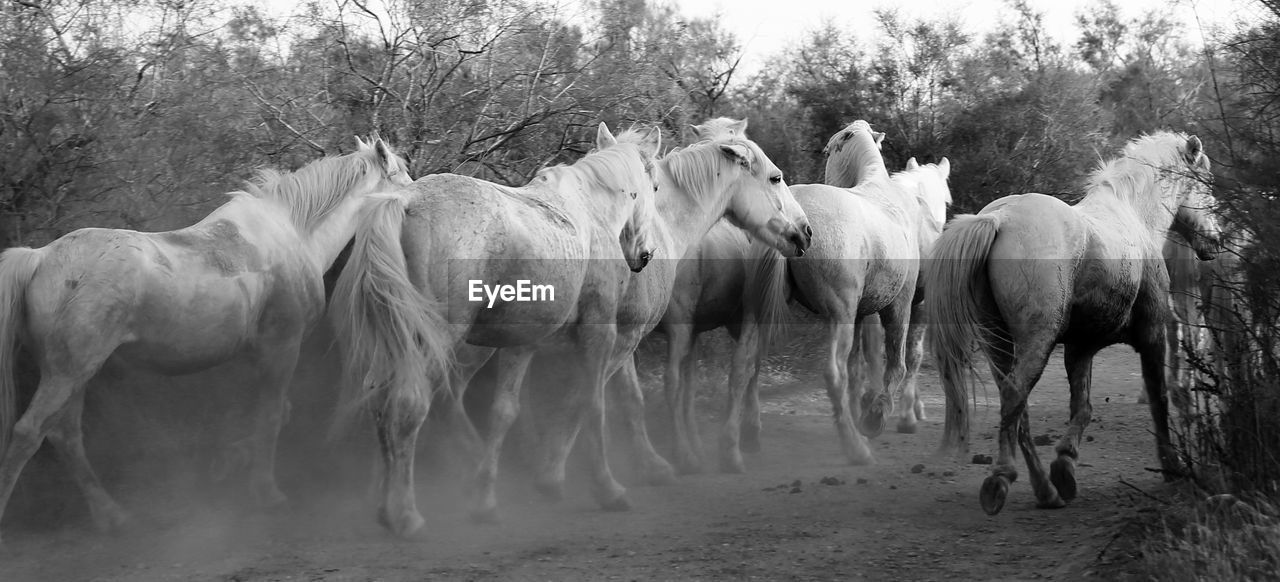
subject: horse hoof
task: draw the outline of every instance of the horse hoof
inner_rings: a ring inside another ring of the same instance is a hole
[[[702,472],[702,460],[697,456],[685,454],[687,455],[678,455],[676,461],[676,469],[680,475],[698,474]]]
[[[95,512],[91,510],[94,527],[99,533],[107,533],[121,530],[127,526],[131,521],[129,514],[121,509],[113,503]]]
[[[674,484],[676,481],[676,475],[675,470],[670,464],[664,463],[662,465],[656,466],[651,468],[644,473],[648,476],[645,480],[649,485],[656,486],[665,486]]]
[[[624,494],[617,497],[610,501],[600,503],[601,508],[605,511],[614,512],[621,512],[630,511],[632,508],[630,503]]]
[[[535,487],[539,494],[546,500],[550,502],[561,502],[564,498],[563,484],[559,482],[547,482],[541,481],[536,483]]]
[[[719,468],[721,473],[730,474],[741,474],[745,472],[744,462],[740,454],[735,454],[727,453],[720,458]]]
[[[858,421],[858,428],[861,433],[868,438],[875,439],[883,433],[885,426],[885,420],[883,414],[872,414],[868,412],[863,414]]]
[[[1067,504],[1059,495],[1055,495],[1048,500],[1037,502],[1037,508],[1042,509],[1058,509],[1065,508]]]
[[[1050,480],[1058,492],[1062,500],[1067,501],[1075,499],[1077,492],[1077,483],[1074,474],[1074,465],[1070,460],[1060,457],[1052,462],[1050,468]]]
[[[392,530],[398,537],[408,537],[422,529],[426,521],[415,511],[404,516],[394,524]]]
[[[470,514],[470,521],[475,524],[480,525],[496,525],[501,523],[500,514],[495,506],[490,508],[473,510]]]
[[[850,454],[846,455],[847,462],[851,465],[856,466],[868,466],[876,464],[875,458],[869,450],[864,453],[858,454]]]
[[[279,510],[287,510],[289,506],[289,500],[287,496],[280,492],[278,488],[272,486],[253,491],[253,495],[256,505],[260,508],[264,510],[274,511]]]
[[[376,520],[378,524],[388,530],[393,530],[392,524],[385,507],[379,507],[376,513]]]
[[[1009,484],[1006,478],[996,475],[991,475],[985,479],[980,491],[980,503],[985,513],[989,515],[996,515],[1001,511],[1004,505],[1008,494]]]
[[[761,452],[760,433],[760,429],[757,427],[752,428],[744,427],[741,436],[740,447],[743,452],[755,454]]]
[[[900,420],[897,425],[896,429],[899,434],[916,434],[918,430],[917,422],[915,422],[904,420]]]

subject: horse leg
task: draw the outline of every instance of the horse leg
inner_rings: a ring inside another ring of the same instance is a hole
[[[883,372],[883,359],[875,348],[876,355],[866,353],[868,348],[867,339],[875,335],[875,325],[863,320],[855,323],[851,341],[850,351],[846,364],[846,388],[851,418],[860,418],[864,404],[863,400],[868,392],[877,392],[878,387],[867,387],[868,377],[875,377],[875,371]],[[867,368],[871,368],[872,372],[868,373]]]
[[[1091,420],[1091,404],[1090,400],[1092,361],[1098,349],[1094,347],[1084,347],[1073,344],[1065,345],[1064,356],[1070,387],[1070,417],[1068,430],[1061,438],[1055,448],[1058,457],[1050,465],[1050,479],[1064,501],[1070,501],[1076,497],[1077,487],[1075,476],[1075,466],[1079,456],[1078,449],[1083,433]]]
[[[588,382],[583,393],[583,441],[593,483],[593,496],[602,509],[609,511],[628,511],[631,507],[626,495],[626,490],[613,476],[608,462],[605,390],[609,379],[610,357],[617,338],[601,338],[589,341],[586,375]]]
[[[740,335],[735,351],[741,350],[744,358],[743,366],[750,366],[748,383],[744,401],[743,423],[741,435],[742,450],[749,453],[755,453],[760,451],[761,447],[759,439],[762,428],[762,423],[759,396],[759,378],[762,362],[758,355],[759,335],[759,327],[753,324]],[[739,371],[744,368],[735,366]]]
[[[535,456],[535,487],[547,500],[556,501],[562,500],[567,460],[581,426],[583,407],[582,402],[582,386],[586,381],[583,375],[583,353],[567,352],[556,356],[563,358],[562,366],[568,377],[558,386],[560,393],[545,392],[541,394],[529,393],[529,398],[540,403],[536,411],[538,423],[541,429],[536,445],[538,452]],[[534,412],[531,406],[529,412]]]
[[[469,384],[473,378],[488,362],[497,350],[493,348],[477,346],[461,342],[455,345],[456,364],[451,369],[449,382],[450,394],[447,395],[450,404],[446,412],[445,419],[450,437],[457,445],[457,449],[469,466],[483,455],[483,439],[468,415],[465,406],[464,396]],[[517,427],[518,432],[523,435],[531,431],[532,427],[522,426]],[[526,442],[522,437],[521,442]]]
[[[127,514],[113,498],[107,493],[87,459],[83,443],[82,419],[85,390],[81,388],[74,391],[63,410],[58,414],[48,438],[88,502],[92,520],[96,529],[103,532],[119,528],[129,520]]]
[[[1001,402],[1001,420],[999,432],[999,457],[980,490],[980,501],[985,513],[995,515],[1003,508],[1010,484],[1016,481],[1015,451],[1021,449],[1040,508],[1061,507],[1065,505],[1046,476],[1030,436],[1029,420],[1026,410],[1028,393],[1040,377],[1054,346],[1053,338],[1031,338],[1020,345],[999,333],[990,333],[986,339],[985,351],[1000,390]]]
[[[254,428],[250,443],[249,487],[254,500],[260,507],[269,508],[287,504],[287,497],[279,490],[275,477],[275,458],[278,438],[287,409],[287,393],[300,353],[300,338],[296,338],[291,342],[265,349],[255,355],[256,364],[260,371],[260,384],[264,389],[258,396],[258,401],[254,413]]]
[[[919,420],[924,420],[924,410],[922,401],[917,393],[917,380],[924,353],[924,341],[925,325],[921,318],[922,304],[913,304],[911,310],[911,321],[908,327],[905,348],[906,368],[903,392],[901,400],[903,412],[897,425],[897,432],[905,434],[913,434],[917,432],[917,424]]]
[[[758,397],[755,393],[755,385],[758,374],[758,363],[755,359],[758,342],[758,325],[753,322],[745,322],[733,352],[727,388],[726,417],[722,426],[719,445],[719,463],[721,471],[727,473],[744,473],[744,464],[742,456],[743,441],[747,431],[743,428],[743,416],[752,414],[748,409],[753,408],[750,401],[754,401],[754,413],[756,426],[754,434],[758,451],[758,434],[759,412]],[[747,419],[748,424],[753,423],[749,415]],[[754,366],[754,370],[747,369]]]
[[[693,397],[696,393],[696,383],[691,375],[687,374],[693,367],[685,363],[692,358],[693,344],[695,340],[692,324],[678,323],[667,326],[668,354],[665,379],[666,399],[671,414],[674,443],[673,449],[676,468],[682,474],[698,473],[702,468],[701,447],[696,421],[690,424],[690,420],[694,415],[685,408],[692,408]]]
[[[1142,368],[1143,379],[1154,424],[1158,455],[1164,474],[1165,481],[1172,480],[1183,474],[1182,468],[1171,442],[1170,436],[1168,412],[1168,402],[1166,390],[1167,372],[1165,360],[1166,354],[1166,328],[1162,325],[1147,325],[1145,329],[1138,330],[1135,334],[1133,345],[1139,354]]]
[[[13,426],[8,446],[0,462],[0,520],[22,470],[48,434],[57,420],[57,415],[64,412],[77,391],[83,391],[92,373],[71,376],[42,369],[43,374],[36,392],[26,410]],[[91,509],[94,501],[90,499]]]
[[[831,401],[836,428],[842,451],[850,464],[859,465],[874,464],[874,459],[865,437],[854,429],[853,419],[850,409],[848,367],[857,329],[852,323],[828,322],[829,347],[828,364],[825,374],[828,396]]]
[[[378,476],[383,493],[378,512],[379,522],[397,535],[408,536],[421,528],[425,522],[417,508],[414,484],[414,463],[417,438],[422,425],[429,413],[430,398],[416,387],[408,386],[388,393],[382,403],[375,405],[373,414],[383,460],[383,469]]]
[[[475,480],[477,503],[472,512],[472,520],[478,523],[494,523],[498,521],[496,489],[498,467],[502,444],[508,430],[518,415],[520,407],[520,390],[532,358],[536,352],[536,346],[516,346],[500,350],[497,355],[499,365],[498,380],[489,413],[488,429]]]
[[[859,426],[863,433],[872,439],[883,432],[885,418],[892,413],[897,394],[906,375],[905,353],[911,295],[905,295],[906,302],[900,298],[881,312],[881,321],[884,331],[885,361],[883,390],[877,394],[865,393],[862,398],[862,411],[859,417]]]
[[[621,420],[630,443],[630,449],[635,456],[637,465],[644,481],[653,485],[665,485],[673,483],[675,479],[675,470],[654,448],[648,435],[645,417],[646,412],[643,392],[636,369],[635,355],[633,353],[624,357],[618,369],[609,380],[609,388],[621,412],[616,416]]]

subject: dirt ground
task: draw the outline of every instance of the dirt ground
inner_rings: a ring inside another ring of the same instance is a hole
[[[1112,579],[1136,576],[1134,518],[1152,505],[1142,492],[1160,489],[1159,478],[1144,468],[1156,466],[1148,411],[1134,399],[1140,388],[1137,357],[1123,345],[1101,352],[1094,365],[1094,419],[1082,448],[1079,498],[1062,510],[1037,510],[1022,466],[1003,513],[989,518],[980,509],[976,495],[989,466],[933,458],[941,433],[941,395],[936,375],[927,369],[920,380],[930,418],[916,435],[885,434],[874,442],[878,464],[857,468],[842,463],[819,377],[808,375],[765,392],[763,451],[747,457],[747,474],[725,476],[714,471],[682,477],[673,486],[636,485],[622,455],[615,471],[629,488],[632,512],[605,513],[592,504],[582,472],[571,472],[566,499],[556,505],[541,500],[515,465],[508,462],[500,492],[504,523],[484,526],[468,522],[462,479],[432,472],[429,463],[420,464],[418,498],[428,526],[414,539],[393,539],[375,523],[366,487],[372,457],[351,462],[350,450],[323,449],[299,471],[289,452],[321,437],[290,427],[282,445],[282,487],[294,497],[290,511],[258,514],[225,490],[234,486],[165,473],[181,463],[170,462],[150,476],[104,474],[135,519],[127,530],[103,536],[90,529],[80,496],[68,487],[61,467],[36,459],[18,503],[50,503],[51,508],[11,507],[0,558],[0,581],[301,580],[313,581],[440,580],[1072,580],[1094,576]],[[1061,357],[1056,355],[1031,400],[1032,434],[1056,437],[1065,429],[1067,392]],[[972,452],[995,455],[996,393],[991,386],[989,403],[980,393]],[[719,399],[708,405],[702,432],[713,459]],[[663,429],[650,423],[661,451]],[[1051,444],[1039,448],[1043,460],[1050,461]],[[177,447],[176,458],[196,456]],[[295,401],[295,415],[308,404]]]

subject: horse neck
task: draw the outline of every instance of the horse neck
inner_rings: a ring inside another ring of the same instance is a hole
[[[577,207],[584,208],[592,224],[599,225],[604,231],[615,235],[623,229],[630,215],[626,206],[620,204],[609,193],[610,186],[593,182],[585,178],[578,172],[568,171],[572,166],[550,168],[525,187],[535,197],[550,197],[560,208],[569,209]],[[571,198],[577,198],[576,204]]]
[[[1169,200],[1164,195],[1153,195],[1148,192],[1136,192],[1122,193],[1120,189],[1133,190],[1131,186],[1117,186],[1117,178],[1112,178],[1093,187],[1087,196],[1077,205],[1081,211],[1103,217],[1113,217],[1118,209],[1128,210],[1151,234],[1155,240],[1163,241],[1172,227],[1177,208],[1167,206],[1179,204],[1177,200]],[[1160,187],[1153,181],[1149,181],[1141,186],[1147,189],[1156,189]]]
[[[892,179],[898,190],[914,199],[922,201],[931,218],[940,223],[945,223],[947,202],[943,193],[927,187],[927,183],[920,173],[927,170],[925,166],[921,166],[915,169],[899,172],[893,175]]]
[[[689,248],[697,244],[724,214],[729,202],[729,193],[724,185],[718,183],[712,188],[718,191],[696,193],[687,191],[683,186],[677,184],[663,168],[660,188],[656,200],[657,212],[667,231],[670,257],[684,257]]]
[[[299,232],[299,236],[303,239],[305,252],[313,262],[323,270],[327,270],[334,262],[343,249],[354,236],[358,217],[368,197],[350,196],[326,214],[324,218],[316,222],[308,232]]]
[[[825,180],[827,184],[842,188],[851,188],[872,179],[888,178],[889,174],[879,151],[870,138],[859,135],[852,138],[836,155],[829,157],[826,169]],[[857,139],[860,143],[851,143]]]

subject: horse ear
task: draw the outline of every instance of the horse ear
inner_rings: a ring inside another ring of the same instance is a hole
[[[943,176],[945,178],[949,177],[951,166],[948,158],[943,157],[937,165]]]
[[[748,120],[744,118],[745,119],[739,120],[734,122],[730,127],[737,135],[745,139],[746,137],[746,131],[748,124]]]
[[[598,149],[603,149],[611,146],[616,145],[617,141],[613,134],[609,130],[605,122],[602,121],[598,128],[596,144]]]
[[[915,157],[911,157],[907,162],[905,168],[906,171],[914,170],[920,167]]]
[[[357,148],[360,150],[368,149],[369,145],[361,137],[357,135],[358,136],[354,136],[357,144]]]
[[[1196,165],[1202,153],[1203,146],[1199,138],[1193,135],[1188,138],[1185,148],[1184,156],[1188,164],[1192,165]]]
[[[699,140],[703,138],[703,126],[696,124],[690,124],[689,128],[693,133],[695,138]]]
[[[873,130],[872,135],[874,140],[877,147],[880,147],[883,140],[886,134],[882,132],[874,132]]]
[[[374,143],[374,149],[379,161],[385,169],[391,169],[395,167],[395,160],[396,154],[392,152],[390,146],[385,143],[382,139],[378,138]]]
[[[647,133],[643,140],[644,148],[649,155],[656,156],[661,149],[662,133],[661,129],[657,127],[652,127]]]
[[[722,153],[732,161],[745,168],[750,168],[750,153],[746,146],[739,143],[726,143],[719,146]]]

